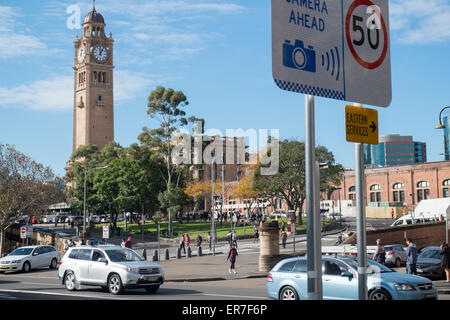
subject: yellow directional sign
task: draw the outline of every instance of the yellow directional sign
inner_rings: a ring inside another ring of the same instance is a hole
[[[353,142],[369,144],[378,144],[378,114],[377,110],[360,107],[358,106],[346,105],[345,111],[346,115],[346,140],[349,142]]]

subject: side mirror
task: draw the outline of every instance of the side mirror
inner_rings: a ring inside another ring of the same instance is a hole
[[[96,261],[99,262],[107,263],[107,262],[106,258],[102,258],[104,257],[100,258]]]
[[[38,254],[38,252],[33,252],[32,256],[37,256]]]
[[[351,272],[347,271],[343,272],[341,275],[342,277],[346,277],[351,278],[353,277],[353,274]]]

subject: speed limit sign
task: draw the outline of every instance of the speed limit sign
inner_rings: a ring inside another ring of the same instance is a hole
[[[388,0],[272,0],[272,55],[273,77],[277,85],[282,89],[317,96],[378,106],[387,107],[391,101],[391,75]]]

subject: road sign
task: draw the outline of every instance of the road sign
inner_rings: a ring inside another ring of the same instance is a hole
[[[101,238],[105,239],[109,239],[109,226],[103,226],[103,237]]]
[[[20,227],[20,239],[26,239],[27,237],[27,228],[25,227]]]
[[[388,0],[272,0],[272,66],[274,80],[281,89],[301,93],[329,98],[385,107],[391,103],[391,77]]]
[[[377,110],[360,107],[358,106],[346,105],[345,112],[346,136],[346,140],[349,142],[353,142],[371,144],[378,144],[378,114]]]

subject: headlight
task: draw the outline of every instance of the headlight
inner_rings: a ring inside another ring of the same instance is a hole
[[[412,291],[417,290],[412,285],[408,284],[394,284],[395,288],[399,291]]]
[[[22,260],[20,260],[15,260],[10,262],[13,264],[22,262],[20,261]]]
[[[124,266],[120,268],[122,268],[122,269],[128,272],[138,272],[138,268],[126,267]]]

